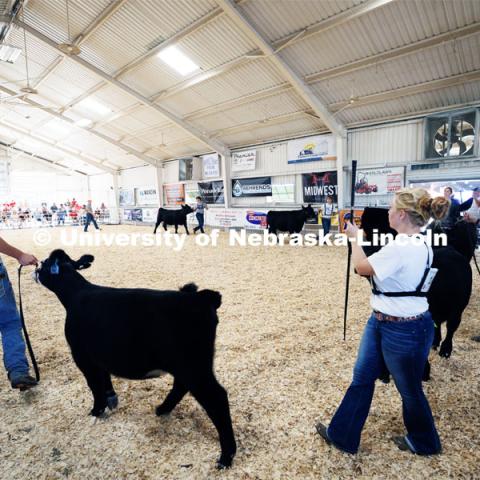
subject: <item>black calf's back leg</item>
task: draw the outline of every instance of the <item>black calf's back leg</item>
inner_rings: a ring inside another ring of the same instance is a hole
[[[118,407],[118,397],[115,391],[111,381],[111,377],[110,374],[106,373],[105,376],[106,401],[109,409],[112,410]]]
[[[188,391],[188,389],[175,377],[172,389],[167,396],[163,402],[163,403],[156,407],[156,412],[157,416],[169,414],[183,398]]]
[[[218,382],[212,373],[205,377],[196,378],[193,385],[190,389],[191,393],[204,409],[218,431],[221,448],[221,455],[217,462],[217,468],[221,469],[230,467],[236,452],[236,444],[234,436],[230,413],[228,398],[226,391]]]
[[[187,223],[185,220],[184,227],[187,235],[189,235],[189,232],[187,227]]]
[[[440,347],[439,355],[442,357],[449,358],[451,355],[453,347],[453,336],[458,328],[461,321],[461,313],[457,313],[459,314],[454,315],[447,320],[447,332],[443,341]]]

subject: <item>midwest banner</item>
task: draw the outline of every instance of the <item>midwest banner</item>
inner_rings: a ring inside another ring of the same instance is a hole
[[[306,203],[325,203],[327,196],[331,196],[333,200],[333,203],[337,203],[338,199],[337,171],[328,171],[326,172],[319,172],[304,174],[302,175],[303,193],[303,201]]]

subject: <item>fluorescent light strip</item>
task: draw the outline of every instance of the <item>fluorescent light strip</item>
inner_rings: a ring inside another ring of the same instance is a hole
[[[14,64],[22,52],[20,48],[5,44],[1,44],[3,45],[0,45],[0,60],[6,62]]]
[[[176,71],[182,75],[185,76],[199,69],[199,66],[197,65],[189,58],[175,46],[171,46],[166,48],[158,53],[158,57],[161,59]]]

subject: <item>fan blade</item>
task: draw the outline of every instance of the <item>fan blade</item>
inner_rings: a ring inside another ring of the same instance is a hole
[[[445,156],[448,150],[448,148],[445,148],[440,151],[437,153],[441,156]]]
[[[455,143],[458,143],[460,147],[460,155],[462,155],[466,152],[467,148],[465,143],[462,141],[460,140]]]
[[[440,134],[437,130],[436,136],[435,134],[435,139],[441,142],[446,142],[448,139],[447,135],[443,134],[445,135]]]
[[[473,136],[474,134],[474,129],[472,128],[468,128],[462,131],[462,137],[469,136]]]

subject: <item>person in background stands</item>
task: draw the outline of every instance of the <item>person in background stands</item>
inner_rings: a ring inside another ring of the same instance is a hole
[[[2,339],[4,364],[12,387],[24,390],[34,387],[37,383],[35,379],[30,376],[29,371],[29,366],[25,351],[25,343],[23,337],[20,317],[16,305],[13,290],[5,267],[0,257],[0,331]],[[35,256],[25,253],[9,244],[0,237],[0,253],[4,254],[17,259],[20,264],[24,266],[29,265],[37,265],[38,261]]]
[[[451,229],[455,224],[459,218],[460,214],[459,210],[460,204],[458,200],[453,197],[453,191],[451,187],[444,187],[444,198],[450,201],[450,206],[447,214],[445,218],[441,222],[441,226],[445,229]]]
[[[65,225],[65,218],[67,214],[67,211],[64,205],[62,204],[61,203],[57,213],[58,221],[58,225],[63,224],[61,225]]]
[[[58,211],[58,207],[56,205],[54,201],[52,205],[50,208],[50,209],[52,213],[53,214],[54,214]]]
[[[198,226],[194,228],[194,233],[196,233],[199,229],[201,233],[205,233],[204,230],[204,214],[205,210],[207,207],[200,196],[196,196],[197,205],[192,209],[196,212],[196,217],[198,221]]]
[[[92,203],[90,199],[85,207],[84,205],[86,216],[86,221],[84,229],[84,232],[87,232],[89,224],[92,222],[95,228],[95,229],[99,230],[98,224],[97,223],[94,217]]]
[[[333,200],[332,196],[327,196],[326,201],[324,205],[322,217],[322,227],[324,232],[324,236],[330,232],[331,223],[331,219],[333,215],[333,208],[334,210]]]

